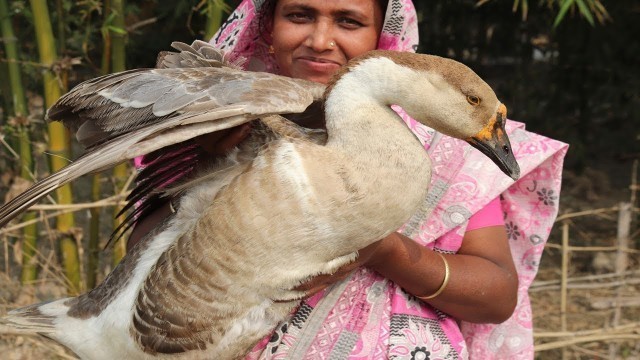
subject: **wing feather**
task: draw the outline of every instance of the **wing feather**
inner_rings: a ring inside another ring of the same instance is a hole
[[[66,126],[77,133],[82,126],[91,131],[82,131],[79,135],[92,134],[88,137],[76,137],[87,148],[127,131],[133,131],[152,123],[165,121],[166,117],[178,116],[192,111],[199,112],[236,104],[244,106],[247,113],[255,114],[274,113],[295,113],[303,111],[312,101],[320,99],[324,90],[323,85],[297,79],[288,78],[266,73],[247,72],[228,68],[201,68],[173,69],[148,69],[140,71],[122,73],[121,77],[109,75],[103,78],[106,85],[101,81],[91,80],[91,84],[81,84],[63,97],[48,111],[47,117],[51,119],[61,119]]]
[[[164,52],[160,54],[157,60],[156,68],[182,68],[205,67],[227,67],[237,69],[241,69],[246,59],[242,58],[232,61],[231,62],[223,51],[212,46],[208,43],[200,40],[196,40],[190,45],[180,42],[174,42],[170,45],[181,52]]]
[[[266,115],[303,112],[307,107],[322,96],[324,89],[323,85],[266,73],[245,72],[228,68],[198,68],[194,69],[159,69],[133,70],[92,80],[80,85],[64,96],[48,111],[48,118],[62,118],[64,124],[74,130],[82,143],[89,148],[88,152],[66,167],[39,182],[22,194],[0,208],[0,227],[4,226],[13,218],[51,191],[81,176],[113,167],[119,163],[192,138],[206,133],[230,128]],[[131,106],[123,107],[120,103],[130,103],[133,94],[152,100],[148,106],[137,108]],[[172,86],[169,91],[154,98],[151,90],[154,84]],[[163,98],[167,94],[176,95],[177,100],[172,102]],[[160,115],[150,110],[158,104]]]

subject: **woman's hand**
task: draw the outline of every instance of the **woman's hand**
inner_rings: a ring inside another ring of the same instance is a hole
[[[383,260],[389,242],[388,238],[384,238],[384,239],[377,241],[358,251],[358,257],[352,262],[338,269],[334,274],[318,275],[307,282],[296,287],[296,290],[307,291],[309,296],[310,296],[341,280],[345,279],[351,272],[362,266],[369,266]]]
[[[510,317],[517,303],[518,278],[512,259],[504,226],[493,226],[470,231],[465,234],[462,246],[457,254],[445,254],[450,270],[450,280],[443,292],[436,297],[424,301],[457,319],[471,322],[490,323],[500,323]],[[296,288],[313,294],[348,276],[351,272],[361,266],[366,266],[399,285],[408,292],[417,296],[427,296],[436,292],[440,287],[444,278],[444,264],[442,258],[433,251],[398,233],[393,233],[383,239],[374,243],[359,251],[359,257],[353,262],[344,266],[333,274],[317,276]]]
[[[208,153],[212,155],[224,155],[247,138],[251,130],[251,123],[244,123],[244,124],[228,129],[202,135],[195,138],[194,141],[204,149]]]

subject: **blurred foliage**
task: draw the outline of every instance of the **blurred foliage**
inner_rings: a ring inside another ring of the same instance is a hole
[[[486,78],[509,108],[511,117],[527,123],[527,128],[571,143],[567,166],[578,169],[587,166],[591,160],[607,159],[618,160],[638,155],[639,101],[638,41],[634,35],[640,33],[637,19],[640,7],[636,0],[605,1],[601,0],[453,0],[444,2],[414,1],[419,12],[421,39],[420,51],[451,57],[468,64]],[[171,41],[192,42],[195,38],[204,39],[207,23],[208,6],[219,5],[220,0],[182,0],[169,2],[156,0],[129,0],[125,9],[126,27],[114,31],[127,31],[127,68],[154,66],[156,55],[160,50],[169,50]],[[101,14],[102,0],[57,0],[62,2],[65,13],[65,56],[69,58],[82,57],[82,65],[74,67],[69,79],[71,86],[85,79],[99,75],[103,32],[114,29],[110,14]],[[12,0],[10,4],[15,30],[21,41],[20,52],[26,87],[35,93],[41,89],[36,47],[30,10],[27,0]],[[227,0],[228,9],[234,9],[240,0]],[[53,6],[52,20],[57,21],[58,17]]]
[[[594,17],[601,24],[610,19],[608,12],[604,5],[598,0],[539,0],[538,3],[545,6],[550,9],[557,11],[553,25],[555,27],[559,25],[568,13],[577,12],[587,21],[592,25],[595,25]],[[513,0],[512,9],[515,14],[519,9],[523,21],[527,20],[529,9],[529,4],[528,0]],[[479,0],[475,6],[481,6],[493,0]]]
[[[529,9],[526,22],[514,15],[512,9],[503,2],[491,1],[478,7],[473,0],[453,0],[445,2],[416,2],[419,13],[421,40],[419,51],[455,58],[469,65],[494,87],[498,95],[508,108],[510,117],[526,123],[528,129],[568,142],[571,146],[566,164],[568,168],[579,171],[596,163],[623,161],[640,156],[640,77],[639,64],[640,44],[637,40],[640,24],[637,20],[640,6],[636,0],[611,1],[605,4],[612,20],[592,25],[580,16],[566,16],[558,26],[554,28],[559,8],[549,7],[546,0]]]

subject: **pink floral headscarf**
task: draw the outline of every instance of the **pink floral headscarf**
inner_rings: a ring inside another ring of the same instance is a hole
[[[519,277],[518,305],[512,317],[501,325],[461,323],[409,294],[392,282],[365,268],[359,269],[347,279],[304,301],[290,319],[278,326],[270,337],[263,340],[247,355],[247,359],[359,359],[420,358],[533,359],[533,345],[531,308],[527,291],[536,274],[541,254],[557,214],[563,160],[567,150],[566,144],[526,131],[523,124],[509,121],[507,128],[516,157],[521,167],[521,179],[515,183],[503,174],[484,156],[464,142],[440,134],[399,112],[409,127],[424,145],[433,162],[434,172],[429,196],[425,200],[425,213],[432,212],[428,218],[416,216],[402,230],[416,241],[441,252],[454,253],[460,248],[469,217],[494,199],[500,197],[512,253]],[[257,13],[263,4],[262,0],[243,0],[210,42],[229,52],[232,59],[245,59],[245,66],[248,70],[278,72],[259,27]],[[378,49],[416,52],[418,41],[417,15],[410,0],[389,0]]]
[[[244,58],[246,69],[256,71],[278,72],[273,55],[268,52],[269,44],[265,41],[266,35],[261,33],[258,12],[265,2],[264,0],[244,0],[229,17],[210,41],[213,45],[228,52],[232,61]],[[383,26],[378,43],[378,49],[416,52],[418,44],[417,16],[414,7],[411,1],[390,0],[387,9]]]

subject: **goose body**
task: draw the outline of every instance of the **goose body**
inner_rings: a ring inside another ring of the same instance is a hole
[[[356,258],[358,250],[400,228],[420,207],[427,194],[431,171],[429,158],[417,140],[389,105],[398,104],[416,119],[446,134],[467,140],[490,155],[508,175],[517,178],[518,169],[504,131],[505,110],[489,86],[465,66],[451,60],[424,55],[376,51],[351,61],[328,86],[268,74],[245,72],[227,67],[212,68],[206,62],[208,45],[179,46],[183,52],[168,60],[192,59],[188,67],[124,72],[84,83],[62,98],[48,113],[66,116],[68,124],[90,148],[89,153],[0,209],[0,226],[56,187],[76,177],[205,133],[234,126],[266,115],[303,112],[312,102],[324,100],[327,140],[318,143],[301,136],[279,136],[240,160],[231,158],[188,185],[180,194],[178,211],[134,247],[101,285],[87,294],[11,311],[3,320],[8,325],[49,336],[85,359],[230,359],[239,358],[289,314],[306,294],[294,288],[317,274],[330,274]],[[120,123],[108,117],[137,118],[133,123]],[[154,88],[171,96],[144,93],[145,88]],[[158,84],[168,84],[164,90],[157,89]]]

